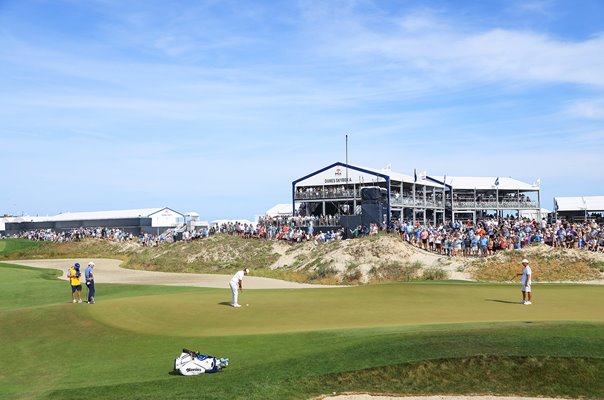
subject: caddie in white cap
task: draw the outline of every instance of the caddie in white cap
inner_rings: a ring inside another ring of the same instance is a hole
[[[238,303],[238,290],[243,290],[242,283],[244,276],[249,274],[249,268],[245,268],[242,270],[237,272],[230,280],[229,285],[232,291],[232,301],[231,305],[234,307],[242,307]]]

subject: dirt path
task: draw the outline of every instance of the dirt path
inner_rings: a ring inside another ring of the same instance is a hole
[[[153,285],[186,286],[216,288],[227,288],[231,275],[207,274],[177,273],[148,271],[124,269],[120,267],[121,261],[112,259],[93,258],[89,259],[59,259],[37,260],[25,260],[3,261],[3,262],[39,268],[57,269],[64,272],[60,279],[67,280],[67,269],[78,261],[81,265],[82,274],[88,262],[92,260],[95,264],[94,273],[96,283],[111,283]],[[291,289],[314,288],[340,287],[342,286],[333,286],[305,284],[261,277],[247,276],[244,280],[243,289]]]

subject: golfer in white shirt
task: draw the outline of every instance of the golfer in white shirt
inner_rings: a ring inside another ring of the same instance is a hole
[[[242,307],[238,303],[238,290],[243,290],[242,283],[244,276],[249,274],[249,270],[250,269],[246,268],[237,272],[231,279],[229,283],[230,287],[232,291],[232,307]]]
[[[529,305],[532,304],[531,299],[531,294],[532,272],[529,266],[529,262],[527,259],[523,259],[522,262],[524,268],[521,279],[522,287],[521,289],[523,298],[521,304]]]

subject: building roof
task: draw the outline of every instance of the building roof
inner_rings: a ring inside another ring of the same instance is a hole
[[[282,216],[290,215],[294,214],[292,212],[292,204],[290,203],[284,203],[280,204],[277,204],[268,210],[266,211],[265,215],[272,217],[283,215]]]
[[[557,212],[564,211],[604,211],[604,196],[584,196],[580,197],[554,197],[554,205]]]
[[[539,185],[526,183],[510,177],[478,177],[456,176],[446,176],[446,184],[451,186],[454,189],[462,189],[493,190],[497,189],[504,190],[527,190],[534,191],[539,190]],[[443,183],[444,176],[431,176],[431,178]]]
[[[167,207],[160,208],[151,208],[139,209],[121,210],[103,211],[81,212],[65,212],[54,216],[44,217],[38,221],[62,221],[85,220],[113,219],[130,218],[149,218],[153,215],[164,210],[169,210],[179,214],[181,214]]]
[[[417,180],[411,176],[392,171],[389,167],[382,169],[362,167],[337,162],[294,181],[295,186],[302,182],[309,186],[322,185],[339,185],[359,183],[372,183],[383,182],[387,180],[408,183],[415,183],[426,186],[443,188],[443,185],[432,180],[426,179],[425,174],[417,174]]]
[[[422,185],[441,188],[445,186],[432,180],[428,180],[424,174],[416,172],[417,176],[417,180],[412,176],[397,172],[392,171],[390,168],[381,169],[369,168],[363,167],[364,169],[375,172],[385,175],[389,176],[390,179],[394,181]]]

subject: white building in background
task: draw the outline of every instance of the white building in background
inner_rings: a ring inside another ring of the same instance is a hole
[[[293,215],[292,206],[291,204],[287,203],[280,203],[282,204],[277,204],[265,212],[265,216],[272,217],[289,217]],[[297,204],[298,208],[300,204]]]
[[[588,219],[594,219],[600,221],[604,220],[604,196],[578,196],[576,197],[555,197],[554,199],[555,215],[556,219],[564,219],[570,221],[584,221]]]
[[[185,214],[185,224],[184,228],[190,232],[197,230],[205,229],[209,229],[210,225],[208,221],[204,221],[200,220],[200,214],[192,211]]]
[[[0,217],[0,233],[5,231],[6,229],[6,224],[9,223],[17,223],[27,221],[31,222],[40,220],[40,219],[44,217],[33,216],[29,216],[25,215],[26,216],[14,216]]]
[[[160,234],[165,230],[181,226],[185,223],[184,215],[167,207],[155,208],[84,212],[66,212],[54,216],[40,217],[20,217],[20,221],[6,222],[4,227],[7,234],[11,234],[30,230],[49,229],[60,231],[91,227],[118,228],[127,232],[135,234],[145,233]]]
[[[542,213],[540,198],[540,180],[533,184],[528,183],[509,177],[432,176],[428,178],[444,184],[450,189],[447,193],[447,206],[452,210],[453,220],[474,220],[490,215],[502,217],[506,215],[513,214],[518,217],[529,216],[539,221],[548,215]]]
[[[391,218],[402,218],[410,220],[437,221],[443,221],[445,209],[444,205],[445,185],[427,179],[426,174],[411,176],[393,171],[389,168],[379,169],[360,167],[337,162],[324,168],[309,174],[292,182],[292,203],[290,207],[305,215],[361,215],[362,203],[361,190],[365,188],[379,188],[383,190],[383,194],[379,200],[387,221]],[[301,204],[296,209],[296,203]]]

